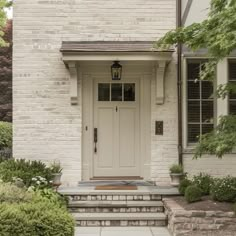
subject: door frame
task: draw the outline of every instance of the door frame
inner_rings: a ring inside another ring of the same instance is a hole
[[[82,170],[82,180],[91,180],[94,176],[94,169],[93,148],[94,146],[93,139],[94,119],[93,121],[94,113],[94,80],[100,78],[101,80],[105,77],[110,77],[110,73],[98,72],[93,71],[87,74],[85,70],[82,74],[82,104],[81,102],[82,110],[82,146],[81,144],[82,150],[81,166]],[[139,104],[140,108],[139,110],[140,130],[140,177],[147,179],[151,179],[151,86],[152,72],[148,73],[136,72],[125,72],[122,77],[126,77],[129,79],[138,79],[140,88],[139,94],[140,98]]]

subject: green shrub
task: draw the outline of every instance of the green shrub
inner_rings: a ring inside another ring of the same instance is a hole
[[[57,192],[56,193],[53,189],[45,188],[46,189],[41,189],[36,191],[35,194],[36,195],[36,199],[38,199],[38,201],[41,201],[46,199],[46,201],[50,201],[49,202],[59,206],[60,207],[66,207],[68,204],[68,198],[62,195]]]
[[[181,195],[184,195],[185,193],[186,188],[191,185],[192,185],[192,183],[189,179],[185,178],[181,180],[180,183],[179,187],[178,188]]]
[[[24,188],[20,188],[13,184],[7,183],[0,183],[0,203],[6,202],[9,203],[29,202],[31,201],[33,197],[32,193],[27,192]]]
[[[220,178],[214,179],[214,180],[211,186],[210,193],[212,197],[214,200],[222,202],[222,201],[229,202],[234,202],[236,199],[236,178],[234,177],[228,176],[224,178]]]
[[[185,198],[188,203],[197,202],[195,201],[199,201],[201,200],[202,192],[201,194],[201,189],[198,187],[194,185],[191,185],[187,187],[185,191]]]
[[[12,204],[6,203],[0,204],[0,235],[9,236],[15,235],[20,236],[74,236],[74,221],[72,217],[65,209],[57,207],[57,206],[47,201],[43,201],[41,202],[24,203],[16,204]]]
[[[7,148],[11,148],[12,146],[12,124],[8,122],[1,122],[0,120],[0,149]]]
[[[209,195],[210,191],[210,187],[212,183],[213,179],[210,175],[204,173],[200,173],[200,174],[193,177],[193,184],[197,186],[201,189],[202,195]]]
[[[170,173],[176,174],[180,174],[183,173],[183,167],[182,166],[177,164],[173,164],[170,168]]]
[[[0,179],[1,179],[5,182],[11,182],[16,178],[20,178],[26,186],[27,187],[37,184],[37,179],[36,182],[33,178],[37,177],[41,177],[46,179],[47,183],[44,183],[43,187],[44,187],[50,183],[48,182],[52,180],[52,174],[50,168],[46,167],[47,166],[43,163],[39,161],[27,161],[23,159],[19,160],[10,159],[1,163],[0,164]]]

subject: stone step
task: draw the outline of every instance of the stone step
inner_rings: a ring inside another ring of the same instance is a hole
[[[112,212],[116,213],[123,212],[162,212],[164,211],[164,207],[162,202],[160,201],[76,201],[72,202],[70,202],[68,207],[69,207],[70,212],[85,212],[89,213],[95,212],[99,213]]]
[[[166,215],[163,213],[110,213],[72,213],[75,219],[77,227],[78,226],[166,226],[167,220]]]
[[[125,194],[115,193],[113,192],[109,194],[107,193],[99,194],[101,193],[75,194],[67,194],[69,197],[71,201],[159,201],[163,198],[159,195],[149,194]]]

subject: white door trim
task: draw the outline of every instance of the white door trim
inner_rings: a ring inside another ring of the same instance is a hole
[[[111,76],[107,73],[92,72],[90,73],[82,73],[82,83],[83,87],[82,92],[82,143],[82,180],[88,180],[93,177],[93,149],[94,145],[93,140],[93,118],[94,116],[93,111],[94,103],[93,105],[94,98],[94,94],[93,90],[94,84],[93,82],[95,78],[104,78],[104,76]],[[133,73],[132,72],[123,74],[123,78],[125,76],[130,79],[140,79],[140,137],[142,138],[140,148],[140,175],[145,179],[150,179],[151,164],[151,155],[150,151],[151,143],[151,81],[152,73]]]

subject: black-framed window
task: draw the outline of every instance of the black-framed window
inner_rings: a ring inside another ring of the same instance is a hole
[[[214,126],[214,89],[213,82],[209,81],[205,81],[199,80],[200,71],[202,70],[205,60],[188,60],[187,63],[187,140],[188,144],[195,143],[197,142],[199,136],[203,134],[208,133],[213,130]]]
[[[236,60],[229,60],[228,67],[229,82],[232,83],[236,84]],[[232,94],[232,92],[229,96],[229,114],[234,115],[236,115],[236,94]]]

